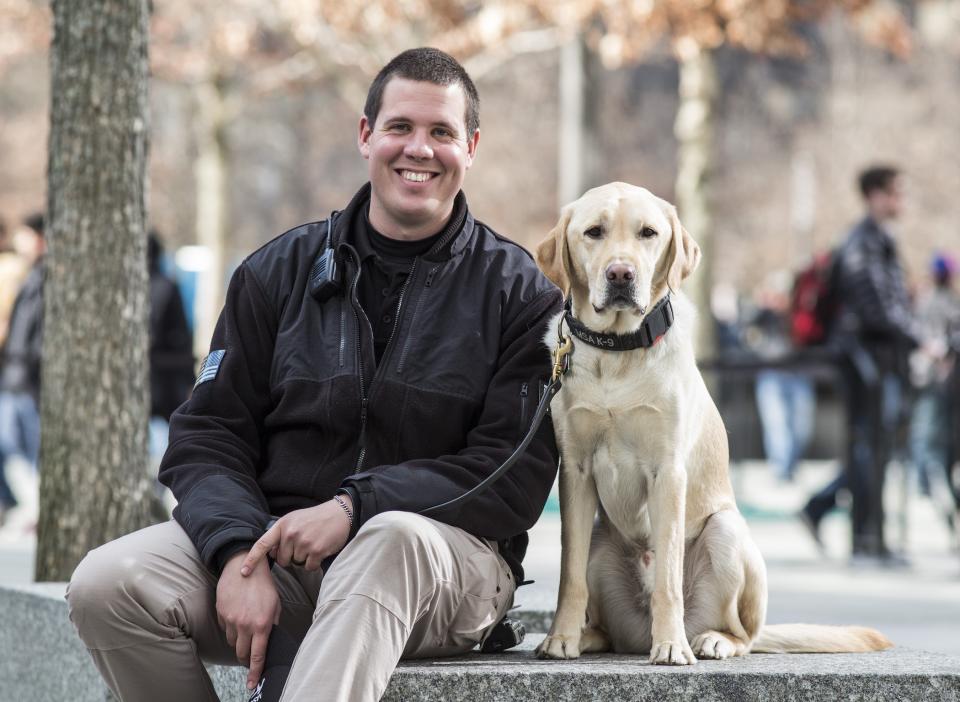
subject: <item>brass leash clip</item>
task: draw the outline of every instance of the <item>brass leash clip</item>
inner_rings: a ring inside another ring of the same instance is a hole
[[[560,377],[566,373],[569,367],[569,355],[572,351],[573,347],[571,339],[562,333],[562,322],[558,329],[558,336],[557,345],[552,354],[553,359],[552,382],[556,382]]]

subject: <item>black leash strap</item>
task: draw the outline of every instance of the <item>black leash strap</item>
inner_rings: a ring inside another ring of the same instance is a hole
[[[558,327],[558,338],[557,347],[553,352],[553,370],[550,384],[546,388],[536,410],[530,427],[526,435],[514,451],[503,464],[472,489],[446,502],[420,510],[419,514],[427,516],[449,508],[456,507],[478,496],[485,491],[499,479],[516,463],[526,450],[547,413],[551,400],[561,388],[562,378],[569,368],[569,355],[572,351],[572,343],[569,337],[562,334],[562,320]]]

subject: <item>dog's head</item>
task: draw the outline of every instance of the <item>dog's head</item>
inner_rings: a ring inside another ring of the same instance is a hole
[[[680,223],[675,207],[642,188],[623,183],[611,183],[590,190],[579,199],[563,208],[559,222],[536,250],[537,262],[548,278],[572,298],[575,312],[586,325],[599,331],[613,330],[623,332],[637,328],[648,310],[670,290],[677,290],[682,280],[691,274],[699,262],[700,249]]]

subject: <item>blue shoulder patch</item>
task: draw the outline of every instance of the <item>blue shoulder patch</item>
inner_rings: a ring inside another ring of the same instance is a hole
[[[217,375],[221,363],[225,354],[225,349],[211,351],[204,360],[202,364],[193,389],[206,382],[214,380]]]

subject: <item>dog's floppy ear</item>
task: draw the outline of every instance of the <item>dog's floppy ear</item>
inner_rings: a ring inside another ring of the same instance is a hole
[[[547,278],[561,289],[565,298],[569,296],[571,284],[571,277],[567,239],[567,230],[571,217],[571,210],[568,206],[561,213],[560,219],[545,239],[538,246],[536,252],[536,262]]]
[[[675,207],[669,206],[667,214],[671,222],[672,238],[668,254],[669,266],[667,281],[669,288],[674,291],[678,290],[682,281],[692,274],[699,263],[701,255],[700,248],[682,225],[677,214]]]

